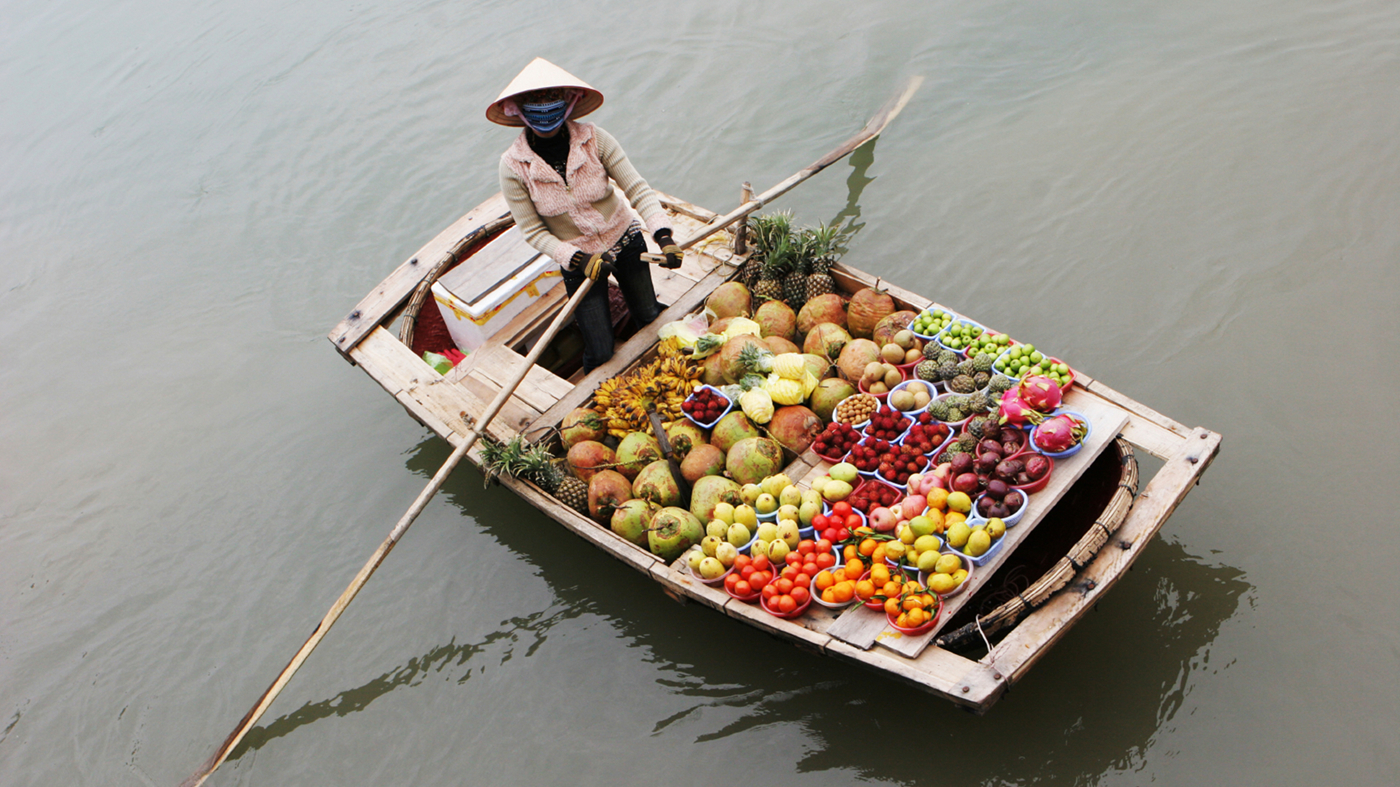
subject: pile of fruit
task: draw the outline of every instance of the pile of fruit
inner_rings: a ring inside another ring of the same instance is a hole
[[[671,325],[655,357],[599,385],[590,406],[574,410],[560,425],[558,445],[482,444],[487,474],[507,474],[530,481],[568,506],[672,563],[682,558],[705,581],[748,582],[751,596],[768,586],[738,575],[777,578],[811,527],[813,540],[854,547],[868,568],[873,554],[910,566],[946,547],[946,528],[961,521],[992,480],[1019,487],[1045,480],[1052,464],[1026,446],[1026,430],[1039,423],[1049,445],[1082,440],[1088,426],[1055,412],[1072,370],[999,332],[983,329],[944,309],[904,310],[877,284],[846,295],[836,292],[829,272],[840,247],[840,233],[829,226],[796,231],[784,218],[764,217],[752,226],[760,253],[752,256],[739,280],[723,284],[708,296],[705,313]],[[780,473],[808,448],[840,461],[802,490]],[[904,534],[914,521],[939,541],[936,549]],[[665,457],[650,418],[659,414],[672,457]],[[923,485],[928,478],[943,489],[936,505]],[[992,495],[978,506],[984,517],[998,512]],[[881,392],[898,386],[885,403],[859,389]],[[1010,507],[1021,496],[1006,494],[998,504]]]
[[[886,600],[884,608],[889,621],[896,629],[906,633],[916,633],[925,630],[936,621],[942,605],[941,596],[926,589],[916,580],[904,583],[898,596],[891,597]]]

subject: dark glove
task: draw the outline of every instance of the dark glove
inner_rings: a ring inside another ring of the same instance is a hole
[[[659,264],[661,268],[674,269],[681,267],[683,252],[674,242],[671,230],[663,228],[654,233],[654,239],[661,248],[661,252],[665,257],[665,261]]]
[[[616,269],[613,263],[613,255],[608,252],[592,255],[584,266],[584,272],[587,277],[594,281],[616,275]]]

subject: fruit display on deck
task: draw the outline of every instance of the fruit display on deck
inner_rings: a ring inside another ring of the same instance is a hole
[[[801,615],[815,594],[827,607],[855,599],[887,603],[891,624],[916,631],[936,618],[939,605],[925,598],[956,593],[1034,502],[1059,456],[1070,455],[1090,428],[1081,415],[1060,411],[1064,390],[1074,382],[1069,366],[1007,336],[934,305],[920,313],[901,311],[877,283],[847,295],[835,291],[828,272],[846,238],[829,227],[795,229],[788,214],[774,214],[749,221],[756,250],[734,279],[711,292],[704,311],[667,326],[653,356],[600,384],[590,403],[563,419],[554,455],[545,444],[491,444],[484,453],[488,471],[522,477],[626,539],[670,561],[683,557],[692,576],[784,618]],[[811,448],[828,472],[795,485],[781,470]],[[849,576],[854,565],[882,580]]]

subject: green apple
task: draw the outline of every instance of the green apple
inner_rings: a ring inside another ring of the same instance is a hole
[[[752,533],[748,527],[740,522],[729,526],[726,536],[727,542],[735,547],[741,547],[749,543],[752,538]]]
[[[715,505],[713,514],[714,518],[724,521],[727,524],[733,524],[735,520],[734,518],[735,508],[733,505],[727,502],[721,502]]]
[[[754,508],[748,504],[742,504],[735,507],[735,523],[744,524],[752,529],[758,525],[757,514]]]
[[[828,472],[832,479],[845,482],[848,484],[854,483],[859,474],[857,468],[851,464],[846,462],[842,462],[832,466]]]
[[[740,496],[745,504],[752,506],[763,491],[758,484],[749,483],[742,486],[740,490]]]

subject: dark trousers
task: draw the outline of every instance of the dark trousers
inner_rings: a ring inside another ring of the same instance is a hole
[[[619,288],[637,325],[645,325],[656,319],[662,310],[661,304],[657,301],[651,277],[650,265],[639,258],[646,249],[644,237],[639,232],[618,254],[615,263]],[[609,308],[607,280],[600,280],[594,284],[575,312],[575,323],[582,335],[584,346],[582,364],[586,373],[608,361],[614,353],[614,336]],[[585,278],[583,272],[564,268],[562,274],[567,292],[571,297]]]

